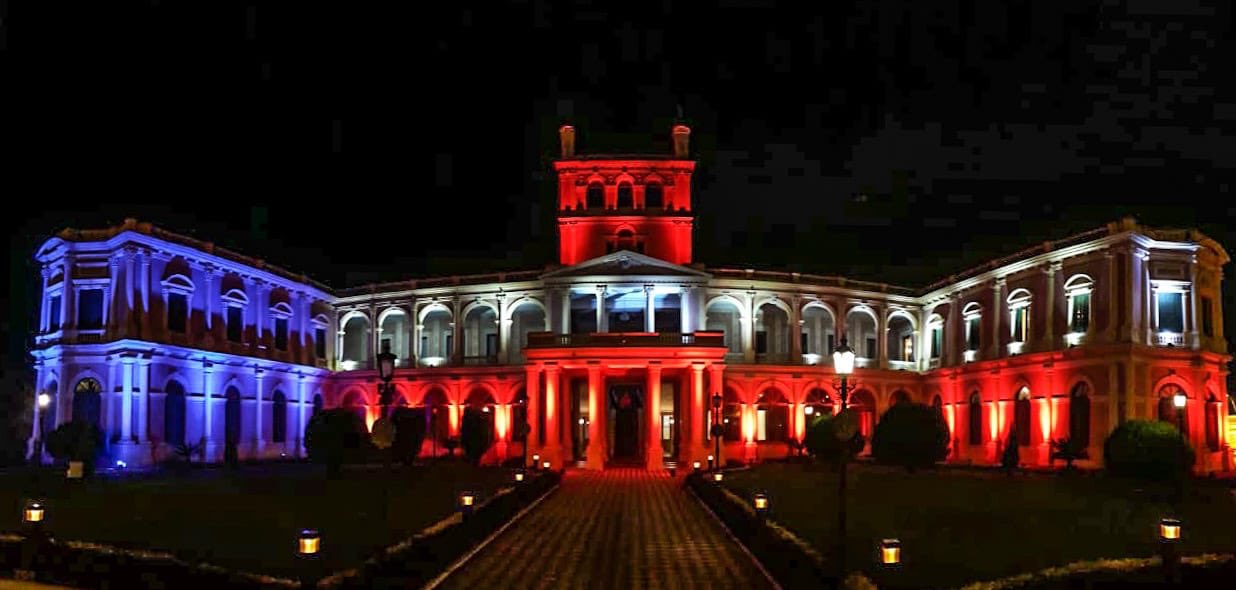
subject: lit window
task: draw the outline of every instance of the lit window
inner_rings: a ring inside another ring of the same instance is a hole
[[[79,292],[79,303],[78,328],[83,329],[97,329],[102,328],[103,316],[103,289],[84,289]]]
[[[1093,282],[1087,275],[1075,275],[1065,282],[1065,291],[1068,301],[1069,332],[1076,334],[1083,334],[1089,331],[1090,325],[1090,296],[1093,289]]]
[[[243,308],[230,305],[227,309],[227,339],[232,342],[241,342],[242,338],[244,325],[243,314]]]
[[[1183,324],[1184,320],[1183,309],[1183,292],[1165,292],[1161,291],[1156,294],[1157,302],[1158,332],[1183,333]]]
[[[1018,289],[1011,294],[1007,301],[1010,309],[1010,324],[1012,343],[1023,343],[1028,341],[1030,336],[1030,320],[1029,315],[1031,299],[1030,293],[1024,289]]]
[[[49,331],[55,331],[61,328],[61,298],[58,294],[50,298],[49,307]]]

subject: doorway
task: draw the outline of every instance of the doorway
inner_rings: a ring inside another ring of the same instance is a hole
[[[640,416],[642,407],[643,387],[636,385],[614,385],[609,388],[610,413],[613,418],[613,450],[611,459],[617,462],[639,462],[642,458],[640,443]]]

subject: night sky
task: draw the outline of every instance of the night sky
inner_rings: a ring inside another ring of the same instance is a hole
[[[1236,111],[1236,15],[1230,2],[1182,0],[1103,2],[879,1],[773,4],[753,1],[632,3],[616,13],[608,2],[303,3],[145,0],[91,3],[71,8],[53,1],[14,7],[4,20],[0,56],[15,82],[7,87],[5,184],[11,245],[8,366],[23,355],[36,270],[27,261],[35,244],[63,226],[99,226],[133,216],[233,248],[340,287],[376,280],[542,267],[555,257],[553,160],[560,123],[576,125],[579,152],[669,152],[669,127],[679,115],[692,128],[697,260],[711,265],[786,268],[919,286],[988,259],[1131,215],[1151,226],[1196,226],[1235,252]],[[1226,322],[1236,327],[1236,306],[1227,287]]]

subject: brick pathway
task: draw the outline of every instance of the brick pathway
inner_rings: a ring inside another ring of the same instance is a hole
[[[770,588],[770,584],[751,560],[682,486],[681,476],[674,481],[665,472],[653,473],[638,469],[613,469],[600,472],[577,470],[568,471],[560,488],[449,577],[439,588],[615,588]]]

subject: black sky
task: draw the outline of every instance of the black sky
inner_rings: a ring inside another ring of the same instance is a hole
[[[6,172],[11,244],[10,355],[22,349],[32,245],[60,227],[99,225],[135,216],[235,248],[338,286],[420,275],[542,267],[554,257],[552,161],[562,121],[576,125],[580,152],[669,150],[669,127],[680,105],[700,167],[696,178],[697,260],[713,265],[779,267],[920,285],[984,260],[1133,214],[1148,225],[1197,226],[1234,250],[1236,163],[1236,14],[1228,1],[1167,0],[1050,2],[922,1],[661,3],[649,4],[518,2],[324,3],[144,0],[68,5],[42,1],[10,9],[0,58],[12,76]]]

